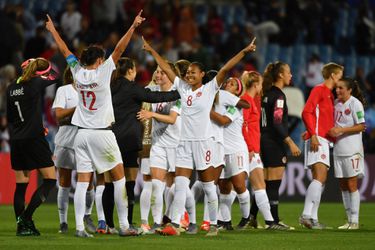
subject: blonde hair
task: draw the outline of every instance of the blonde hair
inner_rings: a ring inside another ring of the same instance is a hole
[[[20,80],[21,84],[23,82],[31,81],[29,80],[37,74],[37,71],[43,71],[50,67],[50,63],[46,59],[39,57],[40,58],[33,59],[29,59],[29,61],[23,69],[22,75]]]
[[[322,75],[325,80],[329,79],[332,73],[338,74],[337,73],[344,70],[344,67],[341,65],[331,62],[329,63],[324,65],[322,71]]]
[[[262,78],[262,75],[259,73],[255,71],[251,71],[244,73],[241,77],[241,81],[246,89],[250,89],[256,82],[260,82]]]

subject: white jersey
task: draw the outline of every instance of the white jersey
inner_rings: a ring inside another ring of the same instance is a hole
[[[174,85],[181,97],[181,141],[200,141],[209,139],[214,137],[212,126],[212,122],[210,120],[210,111],[214,101],[215,95],[219,88],[217,84],[216,77],[212,80],[194,91],[192,89],[190,85],[178,77],[176,77],[174,81]]]
[[[355,97],[351,96],[345,103],[343,103],[337,100],[335,102],[335,127],[351,127],[358,124],[365,123],[364,110],[362,103]],[[334,148],[334,155],[339,156],[349,156],[360,153],[359,154],[363,155],[362,133],[358,133],[354,134],[349,135],[345,134],[338,137],[337,138]]]
[[[79,98],[79,102],[72,119],[72,124],[85,128],[108,128],[114,121],[114,114],[110,87],[110,83],[112,72],[116,68],[113,60],[111,56],[102,64],[96,69],[90,70],[83,68],[75,57],[72,55],[67,58],[68,65],[70,66],[76,85]]]
[[[178,115],[175,124],[169,124],[159,121],[155,119],[152,119],[152,145],[163,147],[169,147],[176,148],[180,140],[181,122],[180,113],[181,115],[181,100],[171,102],[155,103],[152,104],[152,110],[153,112],[165,115],[169,115],[170,111],[175,111]],[[157,86],[151,86],[149,87],[151,91],[161,91],[160,86],[156,85]],[[175,88],[171,87],[173,88],[169,90],[173,90]]]
[[[246,152],[248,151],[247,145],[245,141],[242,133],[243,119],[243,114],[242,109],[239,109],[233,106],[229,106],[226,110],[225,116],[226,116],[232,121],[229,125],[224,128],[224,149],[225,155],[230,154],[236,153],[241,151]]]
[[[236,106],[240,98],[234,95],[227,91],[223,90],[219,90],[218,95],[218,99],[214,104],[215,113],[216,112],[220,114],[220,115],[224,115],[226,112],[226,108],[229,106]],[[212,120],[212,125],[214,132],[214,138],[216,142],[224,142],[223,135],[224,127],[219,125],[213,121]]]
[[[52,106],[52,109],[60,108],[67,109],[72,108],[77,106],[78,102],[78,93],[74,88],[72,84],[70,84],[58,88],[56,94],[55,99]],[[55,144],[64,147],[73,148],[74,140],[78,127],[69,125],[63,125],[65,126],[60,126],[58,131],[55,137]]]

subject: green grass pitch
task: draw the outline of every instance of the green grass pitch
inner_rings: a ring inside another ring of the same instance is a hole
[[[0,206],[0,250],[11,249],[21,250],[36,249],[44,249],[53,250],[62,249],[66,250],[77,249],[83,250],[106,249],[118,250],[123,249],[218,249],[334,249],[375,249],[375,203],[361,203],[360,220],[360,231],[341,231],[335,229],[318,231],[305,229],[298,225],[298,217],[303,207],[303,203],[280,203],[280,214],[284,222],[295,227],[294,231],[283,232],[267,231],[263,229],[225,232],[221,232],[217,238],[206,238],[203,231],[196,235],[182,235],[178,237],[167,237],[156,235],[123,238],[116,235],[97,235],[91,239],[83,239],[74,237],[74,217],[73,204],[70,205],[69,222],[69,233],[65,235],[58,234],[58,219],[57,206],[53,204],[44,204],[39,208],[34,216],[35,223],[42,235],[38,237],[15,237],[15,231],[16,225],[12,206]],[[342,204],[338,203],[322,203],[320,210],[320,221],[335,228],[344,223],[345,216]],[[232,210],[233,216],[233,225],[237,224],[240,219],[239,208],[236,202]],[[137,202],[134,216],[136,224],[140,222],[139,207]],[[202,217],[202,207],[200,203],[197,208],[197,218],[199,223]]]

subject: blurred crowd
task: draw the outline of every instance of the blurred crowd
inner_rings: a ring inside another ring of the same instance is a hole
[[[146,21],[135,35],[125,55],[137,61],[137,83],[144,85],[149,82],[156,67],[154,60],[142,50],[142,36],[153,44],[157,51],[171,62],[182,58],[191,61],[200,61],[209,69],[218,69],[223,62],[242,48],[256,35],[259,49],[254,56],[248,58],[234,69],[231,75],[238,76],[244,70],[257,70],[262,72],[268,61],[265,51],[276,45],[280,56],[293,50],[295,55],[305,63],[286,62],[292,64],[292,73],[297,72],[294,77],[295,84],[307,97],[310,89],[322,80],[320,72],[322,65],[327,62],[321,59],[325,54],[319,54],[320,50],[298,55],[298,46],[323,46],[332,50],[344,60],[336,63],[344,63],[349,58],[365,58],[367,69],[358,64],[350,64],[352,76],[357,79],[366,95],[368,103],[366,114],[368,136],[364,136],[365,151],[375,153],[375,24],[374,20],[375,0],[348,0],[344,1],[306,0],[231,0],[210,1],[156,0],[34,0],[0,0],[0,32],[2,36],[0,40],[0,134],[0,151],[9,151],[8,136],[5,115],[5,89],[20,73],[20,65],[26,58],[43,57],[52,62],[56,70],[62,72],[66,64],[45,28],[45,16],[48,12],[58,26],[59,32],[68,43],[70,49],[79,56],[81,49],[91,44],[99,44],[103,46],[108,56],[137,13],[142,9]],[[56,129],[56,122],[50,110],[54,95],[60,83],[46,90],[44,105],[45,111],[45,124],[49,128],[51,145]],[[294,136],[299,137],[300,128]]]

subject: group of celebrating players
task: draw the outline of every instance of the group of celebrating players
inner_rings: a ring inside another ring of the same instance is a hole
[[[200,228],[207,231],[206,236],[217,236],[219,229],[232,230],[231,207],[236,197],[239,201],[242,218],[236,228],[258,227],[257,212],[261,211],[267,230],[293,230],[294,228],[280,221],[278,213],[279,189],[287,161],[287,147],[293,156],[299,156],[301,151],[288,134],[288,110],[285,95],[281,89],[290,84],[292,76],[289,65],[282,62],[269,63],[263,74],[253,71],[244,71],[240,79],[233,77],[226,80],[227,73],[247,54],[256,50],[255,39],[217,71],[205,72],[202,63],[183,60],[173,63],[166,61],[144,40],[143,49],[152,55],[158,64],[153,76],[153,83],[144,88],[135,83],[136,69],[133,59],[121,57],[137,27],[145,20],[140,12],[127,32],[120,40],[112,54],[106,60],[102,48],[92,45],[85,49],[78,60],[68,48],[57,32],[49,15],[46,26],[69,65],[64,74],[64,86],[58,88],[53,106],[60,127],[55,139],[55,164],[44,134],[41,105],[42,91],[55,81],[50,62],[42,58],[30,59],[24,63],[22,76],[8,87],[7,111],[11,140],[11,163],[16,175],[16,190],[14,196],[14,205],[18,236],[41,235],[32,219],[33,213],[56,184],[56,165],[59,173],[58,206],[60,218],[60,233],[68,232],[67,216],[72,169],[77,170],[77,183],[74,195],[74,207],[77,237],[93,237],[94,232],[131,236],[150,233],[159,233],[163,235],[198,234],[195,206],[196,200],[204,196],[204,222]],[[318,208],[330,165],[330,145],[334,143],[333,155],[335,176],[339,179],[348,222],[339,229],[358,229],[360,199],[356,179],[364,174],[363,150],[361,133],[365,128],[363,98],[356,82],[349,78],[343,78],[344,67],[334,63],[328,63],[322,68],[324,82],[313,89],[301,114],[307,130],[303,135],[305,142],[305,167],[311,169],[313,178],[307,190],[303,212],[299,219],[300,224],[311,229],[325,229],[318,219]],[[144,180],[144,186],[140,197],[141,215],[141,228],[136,228],[133,223],[134,181],[139,164]],[[25,209],[25,194],[32,169],[37,169],[43,177],[43,182],[33,195],[29,204]],[[90,214],[95,199],[98,217],[98,226],[93,225]],[[118,213],[119,229],[115,228],[113,217],[114,204]],[[142,138],[152,146],[139,155],[142,145]],[[194,169],[198,180],[190,187],[190,180]],[[153,225],[149,225],[147,216],[152,209]],[[93,186],[93,173],[96,172],[96,192]],[[251,196],[246,184],[248,178],[252,189]],[[334,100],[333,88],[338,96]]]

